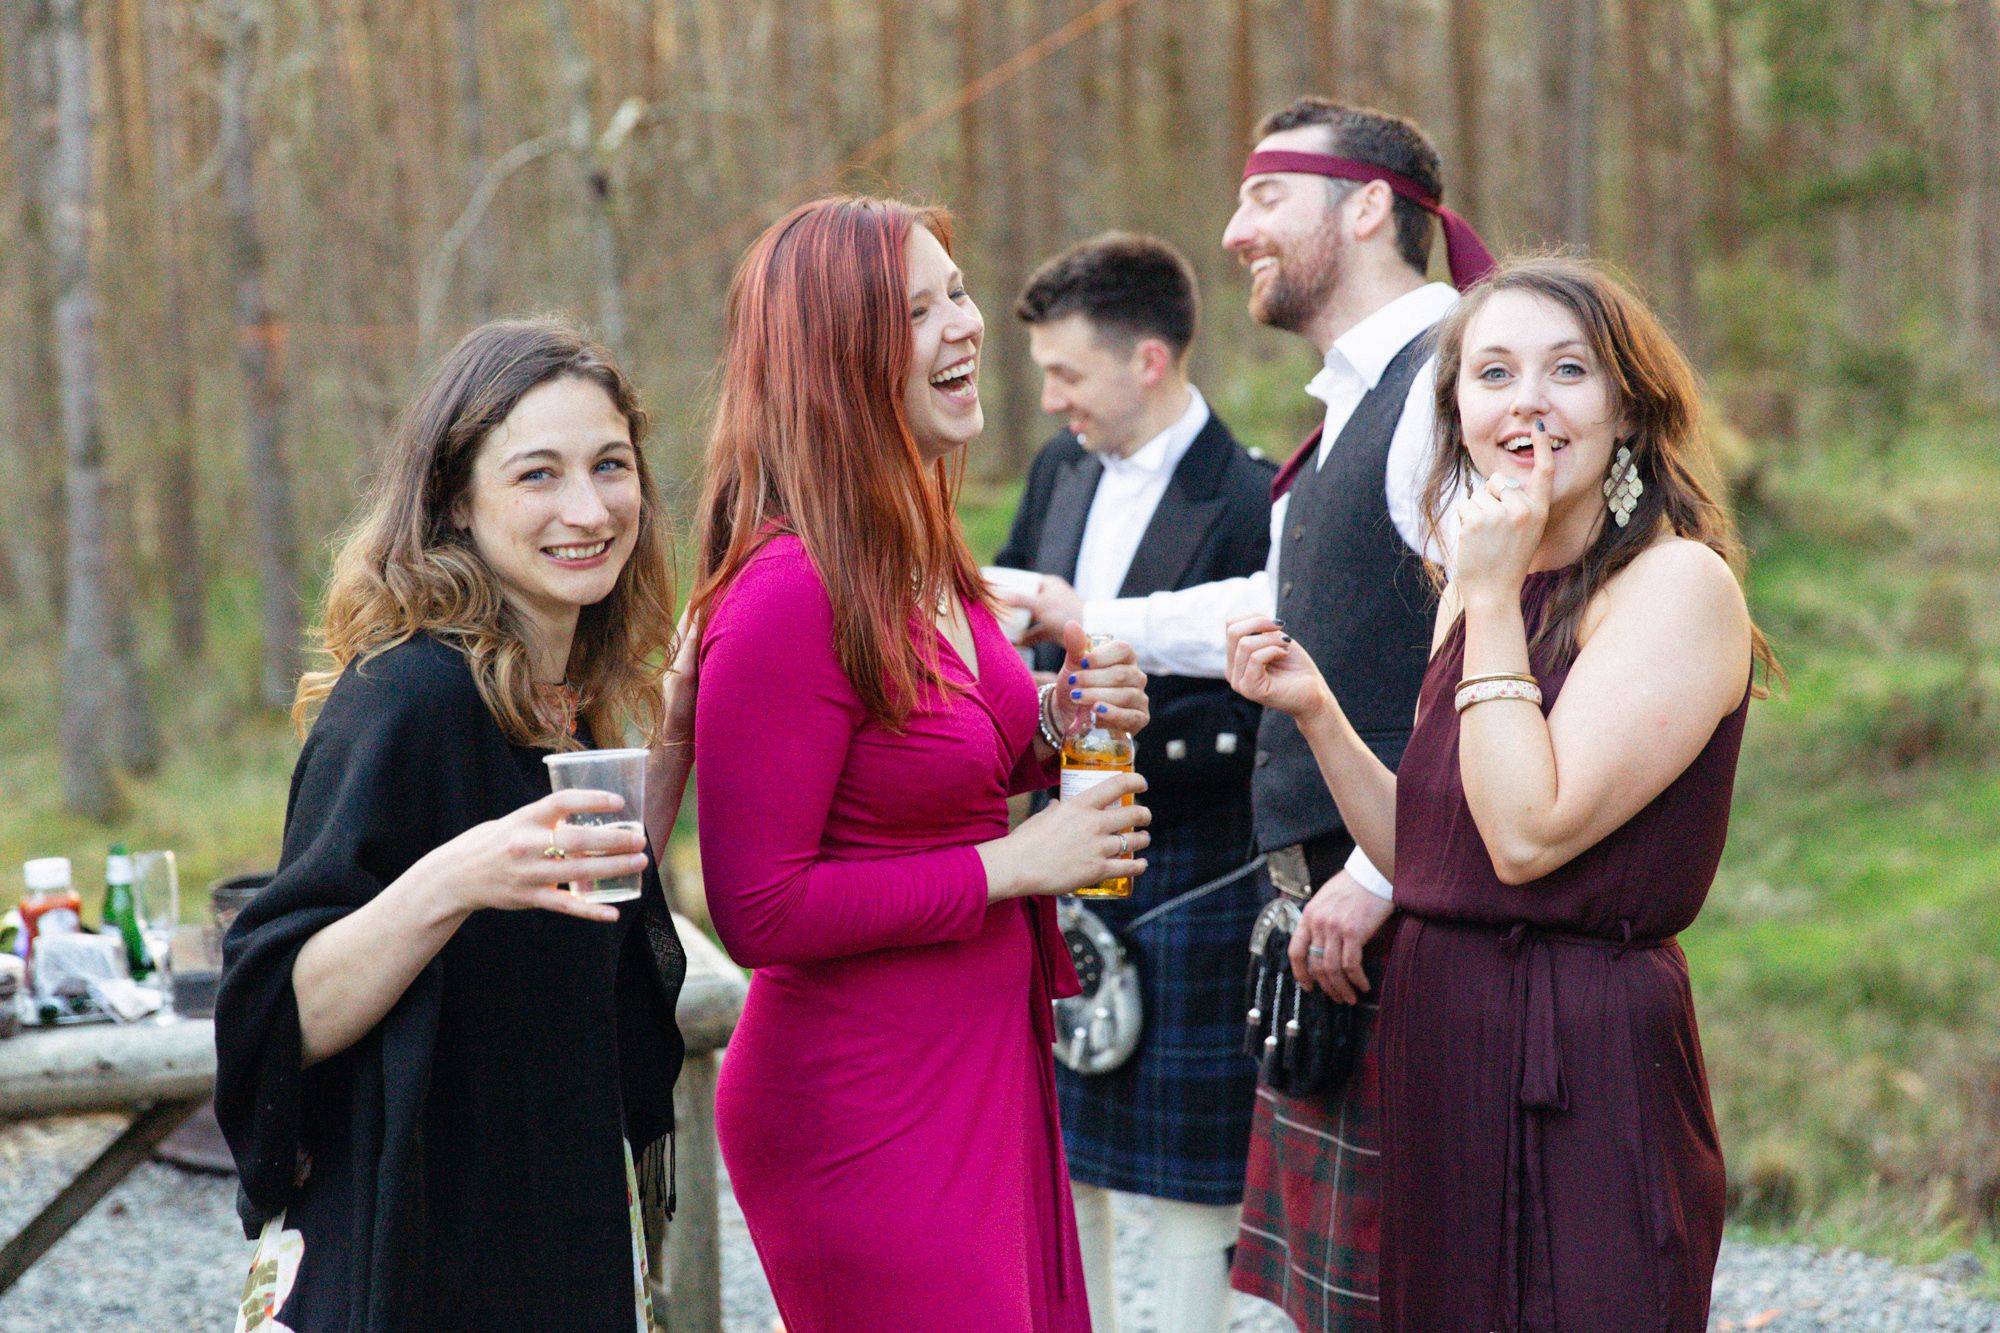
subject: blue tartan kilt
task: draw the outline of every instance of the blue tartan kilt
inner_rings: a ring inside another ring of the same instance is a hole
[[[1058,1064],[1056,1071],[1063,1133],[1071,1179],[1109,1189],[1198,1204],[1234,1204],[1242,1199],[1256,1089],[1256,1065],[1241,1051],[1249,934],[1270,890],[1261,869],[1131,931],[1129,923],[1173,897],[1241,867],[1254,857],[1249,802],[1226,802],[1197,819],[1181,818],[1154,828],[1155,840],[1144,854],[1150,865],[1127,900],[1089,900],[1085,903],[1126,943],[1139,968],[1143,1018],[1139,1046],[1125,1065],[1102,1075],[1084,1076]]]

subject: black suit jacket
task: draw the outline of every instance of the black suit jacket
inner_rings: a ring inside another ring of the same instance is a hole
[[[1212,410],[1208,421],[1179,462],[1137,548],[1119,595],[1133,597],[1251,574],[1266,566],[1274,465],[1248,454]],[[1217,800],[1247,800],[1260,710],[1216,679],[1154,675],[1147,686],[1152,720],[1140,739],[1139,768],[1150,784],[1145,801],[1157,814]],[[1049,439],[1037,454],[1008,539],[995,563],[1057,575],[1073,583],[1084,527],[1103,467],[1068,431]],[[1046,645],[1037,652],[1037,668],[1055,671],[1061,664],[1061,649]]]

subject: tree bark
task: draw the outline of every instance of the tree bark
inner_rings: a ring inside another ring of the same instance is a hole
[[[566,121],[570,152],[578,176],[596,287],[599,336],[612,353],[629,367],[623,281],[610,199],[609,167],[598,158],[593,141],[591,69],[575,42],[566,0],[544,0],[544,9],[567,102]]]
[[[477,191],[486,173],[485,114],[480,75],[478,0],[455,0],[455,66],[459,111],[459,126],[465,161],[465,185],[468,199]],[[482,218],[465,241],[465,251],[472,320],[482,324],[493,317],[497,301],[497,264],[491,226]]]
[[[1742,210],[1742,176],[1740,135],[1735,104],[1736,60],[1734,26],[1736,5],[1730,0],[1719,0],[1713,12],[1716,37],[1715,67],[1710,88],[1709,138],[1712,230],[1717,254],[1726,261],[1739,253],[1748,237]]]
[[[220,142],[240,363],[245,383],[246,456],[260,592],[262,634],[261,698],[273,710],[290,706],[301,663],[301,621],[295,563],[295,524],[290,479],[283,451],[284,394],[279,359],[282,341],[266,296],[265,254],[259,227],[249,115],[251,48],[257,26],[256,0],[228,0],[225,21],[220,107]]]
[[[986,227],[982,206],[984,157],[982,138],[985,131],[984,98],[967,103],[958,113],[958,207],[983,234]],[[974,83],[984,71],[984,51],[982,15],[986,7],[984,0],[959,0],[957,11],[957,74],[962,87]]]
[[[1557,148],[1568,168],[1563,177],[1563,236],[1570,243],[1587,248],[1594,244],[1595,171],[1597,156],[1597,80],[1599,0],[1570,0],[1571,12],[1565,61],[1566,140]]]
[[[1677,85],[1659,85],[1654,76],[1653,61],[1654,53],[1649,11],[1655,0],[1624,0],[1621,49],[1624,67],[1624,241],[1631,266],[1646,278],[1656,282],[1660,276],[1653,180],[1653,158],[1656,136],[1652,107],[1656,99],[1678,99]],[[1669,110],[1663,120],[1677,124],[1679,117]]]
[[[2000,137],[2000,20],[1993,0],[1960,0],[1957,13],[1960,159],[1958,239],[1958,314],[1969,359],[1990,386],[2000,375],[2000,165],[1993,156]]]
[[[1234,0],[1231,10],[1229,74],[1229,140],[1224,146],[1223,179],[1227,180],[1231,172],[1238,170],[1257,117],[1257,78],[1255,60],[1256,28],[1254,0]]]
[[[1309,66],[1315,86],[1313,90],[1321,95],[1332,96],[1339,85],[1335,0],[1307,0],[1305,17],[1307,38],[1310,49]]]
[[[1027,139],[1025,98],[1006,95],[997,105],[1000,212],[994,268],[998,310],[1008,310],[1026,277],[1030,263],[1031,193],[1026,177]],[[1033,367],[1025,353],[1025,334],[1010,316],[990,323],[986,347],[994,356],[999,392],[997,399],[1000,448],[996,452],[1005,476],[1023,476],[1033,448],[1033,428],[1037,405]],[[995,0],[989,7],[994,48],[1005,57],[1021,48],[1019,10],[1010,0]]]
[[[21,482],[5,515],[7,558],[25,610],[36,620],[51,621],[61,612],[65,572],[55,553],[63,549],[64,480],[55,390],[58,380],[51,341],[39,335],[14,339],[7,364],[14,414],[11,430],[0,425],[0,442],[6,466]],[[36,331],[54,327],[53,265],[49,254],[48,177],[53,119],[47,112],[53,99],[47,0],[9,0],[0,6],[0,37],[5,46],[11,166],[18,196],[13,241],[21,274],[22,326]]]
[[[896,0],[875,0],[875,19],[877,46],[875,99],[878,111],[877,134],[886,135],[899,123],[901,99],[899,86],[900,70],[899,35],[902,21]],[[885,148],[875,165],[884,179],[894,188],[898,163],[893,146]]]
[[[192,230],[176,182],[184,178],[186,158],[181,142],[183,74],[172,13],[159,6],[145,6],[143,42],[147,55],[146,111],[151,147],[152,242],[160,292],[155,339],[163,372],[159,456],[154,493],[157,523],[168,558],[162,561],[168,589],[174,649],[183,662],[199,659],[205,650],[206,573],[198,511],[199,495],[194,460],[196,422],[195,369],[188,337],[184,242]]]
[[[72,812],[100,820],[114,813],[119,802],[114,773],[127,746],[144,742],[145,696],[133,653],[125,581],[115,563],[123,556],[110,499],[97,380],[97,302],[90,244],[94,201],[91,162],[90,56],[81,0],[57,0],[52,8],[57,134],[51,184],[53,256],[56,270],[53,336],[58,356],[69,524],[63,654],[61,732],[66,799]]]
[[[1483,220],[1483,165],[1479,133],[1483,118],[1484,64],[1485,38],[1483,0],[1451,0],[1447,18],[1452,101],[1456,132],[1456,158],[1446,176],[1447,192],[1453,208],[1477,225]]]

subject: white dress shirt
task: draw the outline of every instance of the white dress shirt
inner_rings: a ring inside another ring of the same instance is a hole
[[[1190,384],[1186,409],[1171,425],[1124,458],[1098,454],[1103,470],[1086,519],[1078,555],[1074,586],[1083,599],[1115,599],[1143,537],[1179,463],[1208,422],[1211,412],[1201,393]]]
[[[1289,495],[1280,497],[1272,507],[1270,552],[1266,569],[1252,575],[1125,599],[1077,590],[1084,600],[1083,623],[1091,633],[1108,634],[1134,644],[1140,667],[1148,673],[1216,678],[1225,676],[1226,624],[1237,616],[1274,613],[1275,576]],[[1390,361],[1411,339],[1440,320],[1457,300],[1457,292],[1447,284],[1431,283],[1407,293],[1372,313],[1339,337],[1305,390],[1328,405],[1314,466],[1321,466],[1360,401],[1380,380]],[[1391,439],[1383,483],[1390,517],[1406,542],[1421,554],[1425,549],[1419,516],[1422,485],[1429,463],[1435,419],[1435,357],[1420,366]],[[1347,868],[1380,897],[1390,897],[1389,884],[1357,848]]]

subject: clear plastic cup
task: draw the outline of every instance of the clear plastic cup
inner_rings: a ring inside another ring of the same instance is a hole
[[[643,833],[645,773],[649,751],[642,747],[561,753],[545,756],[553,790],[609,791],[622,797],[625,805],[620,811],[572,815],[564,819],[564,825],[627,828]],[[585,900],[600,903],[619,903],[639,897],[641,876],[635,873],[596,881],[572,882],[569,889]]]

